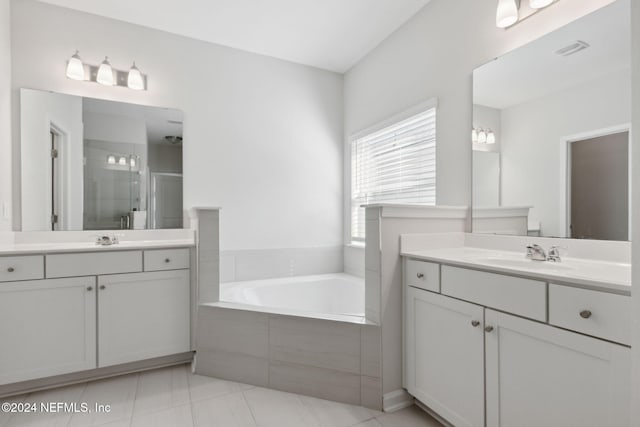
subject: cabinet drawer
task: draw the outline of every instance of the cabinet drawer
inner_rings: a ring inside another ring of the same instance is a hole
[[[541,321],[546,321],[546,282],[461,268],[448,266],[441,266],[441,293],[447,295],[488,307],[509,312],[521,316]]]
[[[90,253],[61,254],[46,255],[46,278],[66,277],[96,275],[138,272],[142,272],[142,251],[117,251],[112,252]]]
[[[407,285],[435,292],[440,292],[440,269],[438,264],[422,261],[407,259],[405,266],[405,281]]]
[[[178,269],[189,269],[189,248],[181,248],[179,249],[154,250],[144,251],[144,270],[147,271],[173,270]]]
[[[559,285],[549,284],[549,323],[568,329],[628,345],[631,345],[631,297]]]
[[[5,257],[0,257],[0,282],[12,281],[31,280],[40,279],[44,278],[44,257],[40,255],[41,256],[27,256]]]

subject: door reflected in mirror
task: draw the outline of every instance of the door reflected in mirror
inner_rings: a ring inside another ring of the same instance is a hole
[[[630,27],[630,0],[617,0],[609,5],[475,70],[473,96],[473,232],[605,240],[629,240],[630,205],[629,200],[629,138],[631,114]],[[481,130],[485,134],[492,133],[491,143],[479,137]]]
[[[22,231],[75,230],[107,230],[161,228],[183,228],[182,188],[182,130],[183,114],[177,110],[94,99],[27,89],[21,89],[21,125]]]

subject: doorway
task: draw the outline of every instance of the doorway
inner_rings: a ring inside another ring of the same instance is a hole
[[[623,131],[569,141],[567,157],[568,163],[567,207],[568,213],[568,233],[571,238],[606,240],[629,240],[629,130]]]

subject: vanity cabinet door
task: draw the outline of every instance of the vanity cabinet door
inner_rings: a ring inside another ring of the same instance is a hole
[[[98,277],[99,292],[98,297],[98,366],[102,367],[181,353],[190,351],[190,297],[189,270],[173,270],[169,271],[103,276]]]
[[[77,278],[0,283],[0,385],[96,368],[96,291],[95,277]]]
[[[629,425],[631,363],[630,358],[630,348],[490,310],[485,311],[485,325],[494,329],[485,333],[486,362],[487,427],[543,426],[548,427],[563,427],[567,426],[594,427],[610,426],[623,427]]]
[[[484,427],[484,358],[483,307],[411,287],[407,287],[406,327],[405,386],[412,395],[455,426]]]

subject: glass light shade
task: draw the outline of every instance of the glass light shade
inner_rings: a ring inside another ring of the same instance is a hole
[[[493,144],[497,141],[496,140],[494,132],[490,131],[487,134],[486,139],[486,143],[489,144]]]
[[[514,24],[518,21],[518,8],[516,0],[499,0],[498,3],[496,15],[496,26],[500,28],[506,28]]]
[[[144,90],[144,83],[143,78],[139,70],[136,66],[134,62],[131,68],[128,73],[127,84],[130,89],[137,90]]]
[[[478,133],[476,129],[472,129],[471,138],[473,143],[477,143],[478,141]]]
[[[529,0],[529,4],[531,8],[536,9],[538,9],[546,7],[551,4],[555,0]]]
[[[114,84],[113,75],[113,71],[111,66],[108,60],[108,57],[105,57],[105,60],[101,64],[98,70],[96,80],[98,83],[109,86],[113,86]]]
[[[484,130],[480,130],[478,133],[478,143],[486,143],[487,141],[487,134]]]
[[[75,80],[80,80],[80,81],[85,79],[84,68],[83,64],[78,51],[76,51],[74,55],[70,58],[67,65],[66,74],[68,78]]]
[[[132,167],[136,167],[136,159],[132,157],[130,160],[130,166]]]
[[[127,164],[127,159],[124,157],[120,157],[118,163],[119,165],[126,166]]]
[[[107,156],[107,164],[116,164],[116,159],[114,155],[111,155]]]

